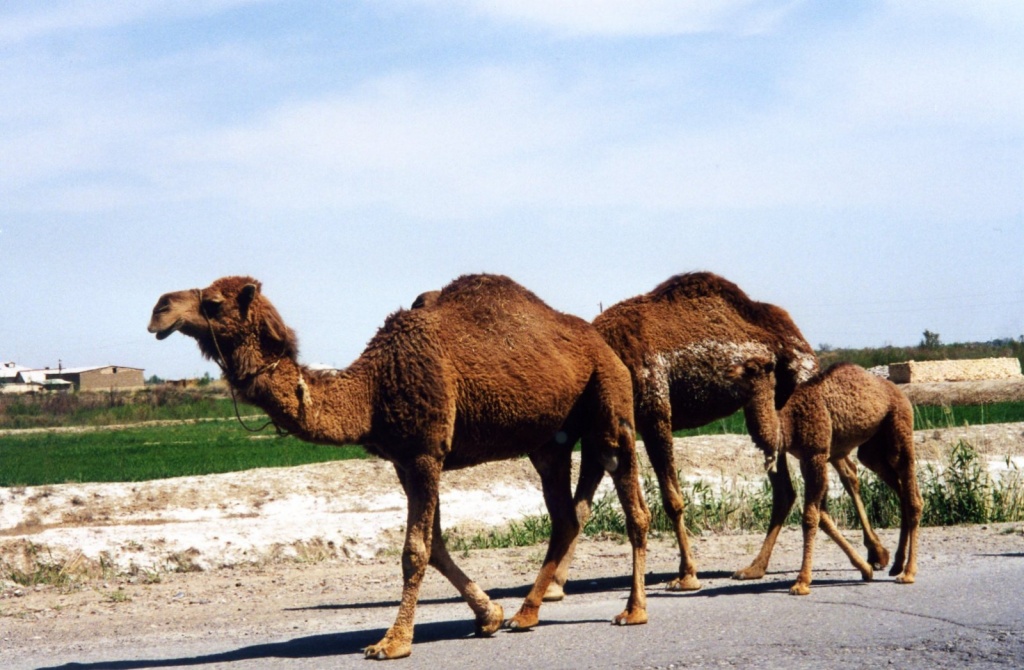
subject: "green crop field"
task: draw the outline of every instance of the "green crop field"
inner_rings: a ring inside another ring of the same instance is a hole
[[[359,446],[332,447],[312,445],[292,437],[276,437],[272,429],[252,435],[232,419],[175,425],[143,426],[123,429],[76,432],[19,433],[0,436],[0,486],[57,484],[69,482],[131,482],[190,475],[201,475],[267,467],[283,467],[335,460],[366,457],[365,451]]]

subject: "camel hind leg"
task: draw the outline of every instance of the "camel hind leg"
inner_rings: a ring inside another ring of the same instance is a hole
[[[646,605],[645,580],[647,535],[650,523],[650,513],[642,494],[639,478],[639,469],[635,446],[634,429],[628,421],[622,420],[617,422],[618,461],[615,468],[610,472],[624,513],[628,536],[632,547],[633,565],[631,589],[625,610],[612,620],[617,625],[633,625],[646,623],[648,619]]]
[[[528,630],[539,622],[539,608],[558,568],[566,557],[578,534],[580,527],[573,502],[571,484],[571,449],[575,439],[564,444],[551,442],[531,454],[530,458],[541,478],[543,494],[552,524],[552,531],[546,556],[533,586],[517,613],[506,623],[509,628],[515,630]]]
[[[597,446],[590,440],[584,442],[581,452],[579,479],[574,497],[574,505],[580,532],[589,520],[592,512],[592,504],[596,491],[605,473],[605,468]],[[557,568],[554,577],[543,597],[545,602],[560,601],[565,597],[564,587],[567,582],[571,563],[579,537],[578,533]]]
[[[916,466],[913,439],[913,411],[909,402],[901,395],[894,401],[894,406],[878,434],[858,451],[858,458],[876,472],[883,481],[894,490],[900,502],[901,516],[899,543],[889,575],[896,577],[897,583],[914,583],[917,569],[916,560],[917,537],[923,505],[916,476]]]
[[[864,544],[868,551],[867,561],[876,569],[882,569],[888,564],[890,556],[888,551],[881,542],[871,525],[860,494],[860,485],[857,473],[856,466],[848,456],[833,458],[831,461],[845,490],[852,500],[862,528]]]

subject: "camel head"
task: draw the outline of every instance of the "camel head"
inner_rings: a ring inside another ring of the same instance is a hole
[[[154,307],[148,330],[161,340],[178,331],[196,340],[204,356],[218,362],[230,375],[238,379],[255,374],[258,369],[272,361],[287,357],[293,359],[297,358],[297,339],[293,331],[286,326],[275,308],[261,293],[261,283],[249,277],[223,277],[204,289],[193,289],[167,293],[161,296]]]
[[[746,391],[748,396],[752,396],[756,390],[764,390],[766,396],[774,397],[775,374],[775,360],[768,357],[755,356],[734,365],[727,371],[727,377],[736,385]]]

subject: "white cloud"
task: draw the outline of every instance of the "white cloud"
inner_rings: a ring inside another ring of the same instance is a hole
[[[443,8],[454,7],[496,20],[537,27],[567,36],[651,36],[717,32],[736,34],[754,34],[769,31],[799,2],[774,2],[767,0],[410,0],[414,2]]]

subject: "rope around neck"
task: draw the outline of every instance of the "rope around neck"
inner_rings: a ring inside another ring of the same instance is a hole
[[[226,358],[221,349],[213,328],[212,321],[203,307],[202,290],[197,288],[199,303],[199,311],[206,321],[217,355],[215,361],[228,379],[229,387],[236,417],[240,425],[247,431],[251,433],[259,433],[272,425],[280,438],[292,434],[282,428],[271,418],[264,424],[256,428],[247,425],[240,415],[236,393],[233,381],[239,380],[238,376],[228,367]],[[253,379],[276,368],[281,359],[280,358],[262,367],[248,378]]]

